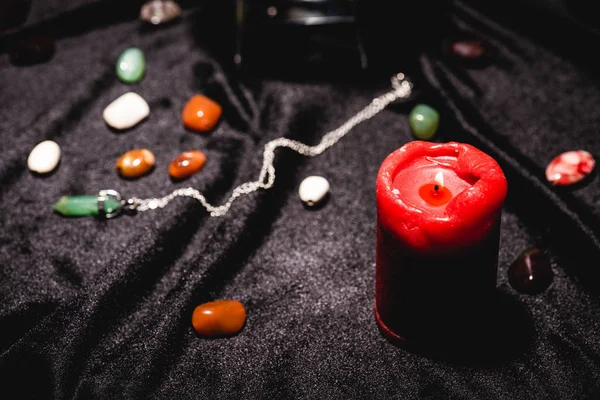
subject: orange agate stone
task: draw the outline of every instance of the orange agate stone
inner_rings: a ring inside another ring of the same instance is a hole
[[[184,152],[177,156],[169,165],[169,173],[172,178],[177,179],[182,179],[190,176],[199,171],[204,165],[206,161],[206,156],[200,150],[193,150]]]
[[[211,99],[203,95],[194,95],[187,103],[184,108],[182,114],[182,118],[184,126],[189,129],[202,132],[209,131],[216,125],[222,113],[222,107],[217,103]]]
[[[207,337],[217,337],[230,336],[239,332],[244,325],[246,318],[246,312],[244,307],[239,301],[233,300],[218,300],[199,305],[194,310],[192,316],[192,326],[199,335]]]
[[[150,171],[155,164],[155,156],[149,149],[134,149],[123,154],[116,163],[116,168],[120,175],[127,178],[135,178],[143,175]]]

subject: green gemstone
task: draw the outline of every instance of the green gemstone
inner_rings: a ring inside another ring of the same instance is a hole
[[[94,216],[99,214],[97,196],[87,195],[82,195],[80,196],[64,196],[60,198],[58,202],[54,204],[53,209],[61,214],[65,216],[71,216],[75,217],[80,216]],[[118,210],[121,206],[120,202],[115,199],[109,197],[105,200],[104,205],[105,213],[108,214],[112,213]]]
[[[116,73],[120,80],[126,83],[137,83],[143,78],[145,70],[145,58],[141,50],[137,48],[129,48],[124,51],[117,60],[116,69]]]
[[[418,139],[427,140],[433,137],[437,131],[439,126],[439,114],[436,110],[429,106],[424,104],[418,104],[411,110],[409,117],[409,123],[414,134]]]

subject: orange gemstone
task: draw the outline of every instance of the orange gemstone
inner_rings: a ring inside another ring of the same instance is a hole
[[[135,178],[143,175],[150,171],[155,164],[155,157],[153,153],[146,149],[134,149],[123,154],[116,163],[116,167],[120,175],[127,178]]]
[[[182,116],[184,126],[189,129],[199,131],[210,131],[217,123],[222,113],[222,107],[217,103],[211,99],[203,95],[194,95],[187,103],[183,109]]]
[[[217,337],[230,336],[239,332],[244,325],[246,318],[246,312],[244,307],[239,301],[233,300],[218,300],[199,305],[194,309],[192,317],[192,326],[199,335],[207,337]]]
[[[169,165],[169,173],[172,178],[177,179],[182,179],[190,176],[199,171],[204,165],[206,161],[206,156],[200,150],[193,150],[184,152],[177,156]]]

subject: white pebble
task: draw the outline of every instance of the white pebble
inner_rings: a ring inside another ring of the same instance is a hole
[[[129,92],[124,94],[112,102],[104,109],[103,116],[106,123],[113,128],[120,130],[131,128],[147,117],[150,111],[148,103],[139,95],[133,92]]]
[[[59,162],[61,154],[60,146],[55,142],[50,140],[41,142],[33,148],[28,157],[27,162],[28,167],[31,171],[42,174],[50,172],[55,169]]]
[[[330,185],[326,179],[320,176],[309,176],[302,181],[299,187],[299,196],[302,201],[309,206],[314,206],[321,202],[326,196],[328,194]]]

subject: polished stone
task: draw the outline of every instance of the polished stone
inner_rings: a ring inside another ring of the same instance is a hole
[[[150,110],[148,103],[139,95],[133,92],[129,92],[124,94],[109,104],[103,111],[103,117],[106,123],[111,127],[118,130],[123,130],[131,128],[149,116]]]
[[[417,104],[411,111],[409,115],[409,122],[412,130],[415,137],[422,140],[427,140],[432,138],[438,130],[440,120],[439,113],[431,107],[425,104]]]
[[[181,153],[169,164],[169,173],[172,178],[177,179],[182,179],[190,176],[200,171],[206,162],[206,156],[200,150],[192,150]]]
[[[480,40],[466,40],[460,41],[460,40],[452,43],[451,46],[452,52],[457,56],[466,59],[472,60],[480,58],[486,56],[486,50],[482,41]]]
[[[203,95],[194,95],[186,104],[182,112],[182,119],[185,127],[191,130],[204,132],[209,131],[216,125],[222,113],[222,107],[213,100]]]
[[[469,33],[460,33],[455,36],[444,40],[442,46],[442,51],[446,57],[455,61],[466,67],[483,67],[488,66],[492,58],[492,53],[490,45],[482,39]]]
[[[510,285],[518,292],[528,294],[537,294],[542,292],[547,289],[552,282],[553,278],[553,274],[551,266],[551,260],[547,253],[536,248],[532,248],[524,251],[510,266],[508,270],[508,277]]]
[[[320,204],[327,196],[329,192],[330,186],[328,181],[324,177],[318,176],[309,176],[302,181],[299,187],[298,193],[300,198],[302,202],[311,207]]]
[[[12,64],[19,66],[24,66],[37,64],[46,62],[51,60],[55,52],[55,42],[54,38],[46,36],[33,36],[15,41],[10,47],[9,54],[9,59]]]
[[[164,24],[173,21],[181,15],[181,9],[179,5],[173,1],[169,0],[150,0],[141,7],[140,12],[140,19],[154,25]]]
[[[76,217],[85,216],[95,216],[100,214],[100,211],[98,207],[98,200],[97,196],[87,195],[83,195],[79,196],[64,196],[60,198],[58,202],[54,204],[53,209],[64,216]],[[109,214],[117,211],[121,207],[121,203],[117,200],[109,197],[104,200],[104,213]]]
[[[116,163],[116,169],[122,177],[131,178],[137,178],[149,172],[155,166],[155,156],[149,149],[134,149],[123,154]]]
[[[548,181],[555,185],[566,186],[575,184],[580,182],[590,175],[594,169],[595,165],[595,161],[592,155],[588,152],[581,150],[576,150],[563,153],[554,158],[549,164],[546,169],[546,177]]]
[[[244,325],[246,318],[246,312],[244,307],[239,301],[233,300],[218,300],[199,305],[194,310],[192,316],[192,325],[194,329],[200,336],[209,337],[221,337],[234,335],[240,331]]]
[[[33,148],[28,157],[27,162],[28,168],[33,172],[41,174],[49,173],[54,170],[60,161],[61,151],[59,146],[56,142],[49,140],[41,142]]]
[[[126,83],[136,83],[142,80],[143,76],[144,76],[146,64],[143,52],[137,48],[128,48],[118,58],[116,65],[116,72],[119,79]]]

